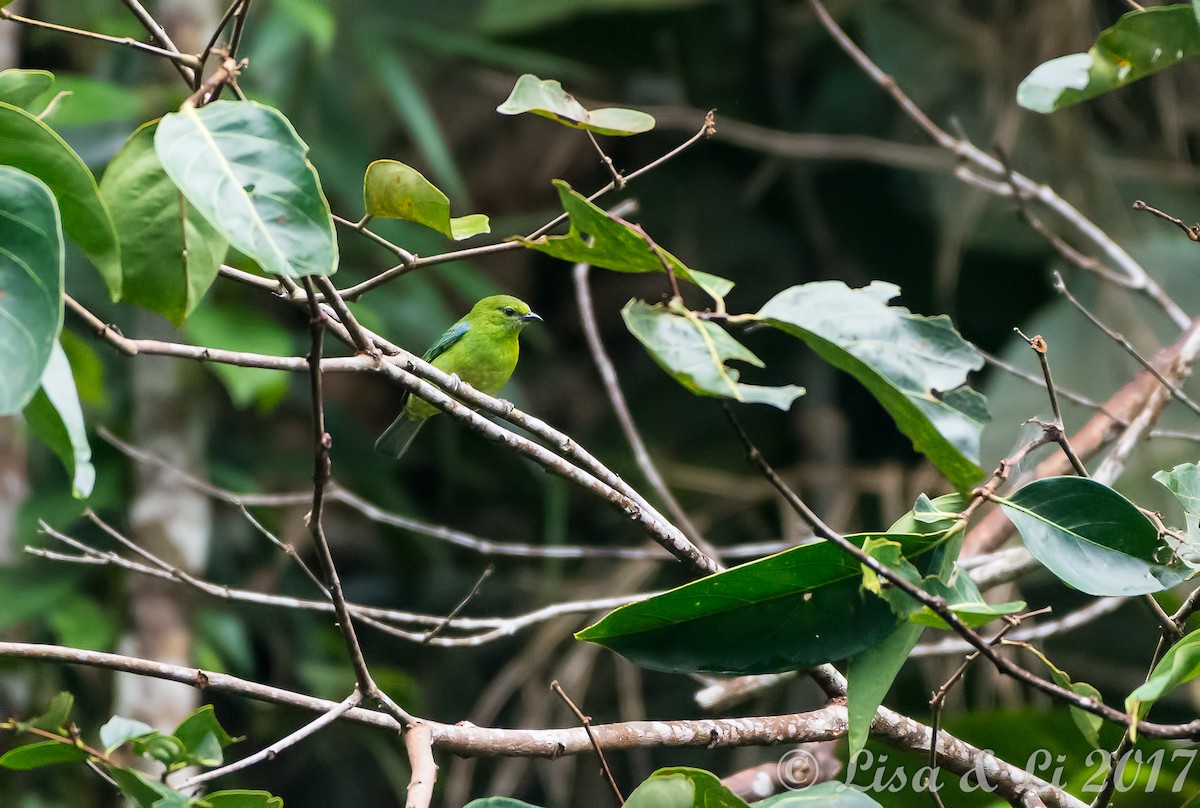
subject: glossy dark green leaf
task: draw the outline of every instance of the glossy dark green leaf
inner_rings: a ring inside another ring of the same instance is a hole
[[[189,749],[198,749],[208,736],[214,737],[222,750],[237,740],[225,731],[215,716],[215,708],[211,705],[204,705],[196,710],[179,724],[173,734],[177,738]]]
[[[54,84],[54,74],[44,70],[7,69],[0,72],[0,102],[32,111],[31,104]]]
[[[29,112],[9,104],[0,103],[0,164],[12,166],[39,178],[53,193],[61,213],[62,228],[98,268],[114,301],[121,296],[121,275],[119,246],[111,216],[99,193],[94,177],[82,160],[60,136]]]
[[[1200,53],[1200,27],[1195,10],[1190,4],[1176,4],[1127,13],[1112,27],[1102,32],[1089,52],[1062,56],[1039,65],[1018,85],[1017,102],[1027,109],[1044,113],[1052,112],[1124,86]]]
[[[74,697],[72,693],[63,690],[54,697],[45,712],[29,721],[28,726],[50,732],[58,732],[66,727],[74,702]]]
[[[184,808],[187,804],[187,799],[166,785],[146,775],[131,769],[113,767],[106,770],[124,795],[136,802],[139,808]]]
[[[930,581],[927,590],[932,594],[942,597],[951,611],[970,627],[977,628],[1005,615],[1018,613],[1026,608],[1025,601],[1014,601],[994,604],[986,602],[969,574],[960,569],[955,571],[949,585],[936,581]],[[919,624],[944,630],[950,630],[950,626],[928,607],[923,607],[909,616],[909,620]]]
[[[727,364],[732,361],[745,362],[757,367],[763,367],[762,360],[717,324],[701,320],[680,305],[650,306],[632,299],[622,310],[622,316],[628,329],[642,344],[654,360],[670,375],[691,392],[701,395],[725,398],[748,403],[763,403],[785,410],[804,392],[803,388],[793,385],[774,387],[744,384],[739,381],[739,372]]]
[[[1200,677],[1200,630],[1189,634],[1169,649],[1154,669],[1146,682],[1137,688],[1125,699],[1126,713],[1140,719],[1144,717],[1154,702],[1171,691]]]
[[[155,730],[149,725],[139,721],[118,716],[114,716],[100,728],[99,735],[102,746],[106,752],[110,752],[128,741],[155,734]]]
[[[14,748],[0,757],[0,767],[16,770],[29,770],[51,765],[85,760],[88,756],[86,752],[68,741],[61,741],[46,740]]]
[[[227,252],[228,244],[218,231],[185,199],[164,170],[155,151],[154,140],[157,124],[149,122],[137,130],[112,159],[100,182],[101,194],[110,208],[121,245],[124,299],[162,315],[177,326],[183,323],[211,285]]]
[[[367,216],[394,218],[416,222],[431,228],[455,240],[460,240],[491,232],[488,217],[479,213],[455,218],[450,217],[449,198],[414,168],[395,160],[376,160],[369,165],[364,178],[364,205]]]
[[[865,793],[843,783],[830,781],[819,783],[805,788],[799,791],[782,794],[752,804],[752,808],[879,808],[879,803]]]
[[[295,277],[314,274],[331,275],[338,267],[338,251],[331,214],[315,169],[307,159],[308,148],[279,110],[254,102],[219,101],[197,109],[189,106],[163,117],[153,138],[163,169],[192,205],[235,247],[255,260],[266,273]]]
[[[1200,568],[1200,464],[1186,462],[1166,471],[1157,471],[1152,478],[1171,491],[1181,505],[1185,513],[1185,534],[1188,540],[1181,546],[1175,548],[1175,553],[1185,564],[1194,569]]]
[[[0,166],[0,241],[0,291],[0,366],[5,370],[0,376],[0,416],[18,412],[28,403],[38,389],[63,323],[63,243],[58,211],[51,191],[37,178],[15,168]]]
[[[588,130],[598,134],[618,136],[625,136],[649,131],[656,124],[653,116],[636,110],[621,108],[607,108],[590,111],[585,108],[555,80],[542,80],[529,73],[520,76],[509,96],[496,110],[502,114],[514,115],[528,112],[557,121],[571,127]]]
[[[893,631],[898,621],[887,602],[863,590],[860,562],[829,542],[817,541],[712,575],[651,598],[619,608],[576,635],[578,639],[598,643],[647,668],[674,672],[767,673],[810,667],[852,656],[879,642]],[[945,534],[921,535],[872,533],[846,537],[860,547],[870,538],[885,538],[899,543],[905,555],[924,575],[933,563],[941,563],[935,551]]]
[[[877,281],[855,291],[839,281],[824,281],[790,287],[772,298],[754,317],[802,340],[827,362],[853,376],[873,394],[920,453],[924,454],[959,490],[966,490],[984,475],[978,464],[980,438],[987,413],[984,398],[966,385],[967,374],[982,367],[983,358],[960,336],[946,316],[926,317],[915,315],[903,307],[887,305],[900,291],[894,284]]]
[[[91,495],[95,480],[95,470],[91,460],[91,450],[71,366],[61,346],[56,341],[42,376],[38,391],[23,410],[23,416],[33,433],[51,448],[63,464],[72,481],[72,491],[75,498],[84,499]]]
[[[1089,594],[1105,596],[1129,596],[1150,593],[1172,587],[1185,579],[1185,571],[1178,566],[1166,566],[1172,552],[1160,540],[1155,526],[1132,503],[1110,488],[1094,480],[1077,477],[1055,477],[1033,481],[999,503],[1020,533],[1029,552],[1055,575],[1071,586]]]
[[[584,262],[596,267],[630,273],[665,272],[666,264],[677,278],[694,283],[715,299],[723,298],[733,287],[733,283],[725,279],[692,270],[656,243],[653,247],[641,231],[623,220],[615,218],[576,192],[563,180],[555,180],[554,185],[558,191],[563,208],[570,218],[570,226],[567,234],[559,236],[542,236],[532,240],[515,238],[527,247],[569,262]]]
[[[205,795],[204,800],[209,808],[283,808],[283,800],[267,791],[253,790],[223,790]]]

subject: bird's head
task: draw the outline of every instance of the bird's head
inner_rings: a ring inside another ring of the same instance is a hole
[[[492,327],[519,332],[531,321],[542,321],[541,317],[530,310],[529,305],[515,297],[508,295],[495,295],[483,299],[477,302],[468,316],[468,320],[478,322]]]

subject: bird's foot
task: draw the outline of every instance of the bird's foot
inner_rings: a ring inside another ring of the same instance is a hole
[[[456,373],[452,373],[450,376],[450,382],[449,386],[451,391],[456,394],[460,392],[463,385],[461,378]]]

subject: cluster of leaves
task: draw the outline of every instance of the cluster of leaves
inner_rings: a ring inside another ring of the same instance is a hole
[[[0,766],[11,770],[24,771],[58,764],[85,762],[99,767],[120,792],[140,808],[283,808],[283,800],[264,791],[248,790],[225,790],[212,792],[201,797],[189,797],[165,784],[165,776],[189,767],[216,767],[222,765],[226,748],[237,741],[222,728],[210,705],[199,708],[185,719],[169,734],[157,732],[144,723],[115,715],[98,730],[98,746],[89,746],[69,719],[75,699],[69,692],[57,694],[44,713],[26,721],[12,720],[0,723],[0,729],[40,739],[17,746],[0,756]],[[156,767],[162,771],[160,777],[150,777],[144,770]]]

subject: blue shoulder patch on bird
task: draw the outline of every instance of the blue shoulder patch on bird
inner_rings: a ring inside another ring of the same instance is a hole
[[[470,328],[470,324],[464,321],[460,321],[443,333],[428,350],[423,357],[424,361],[431,362],[459,341]]]

